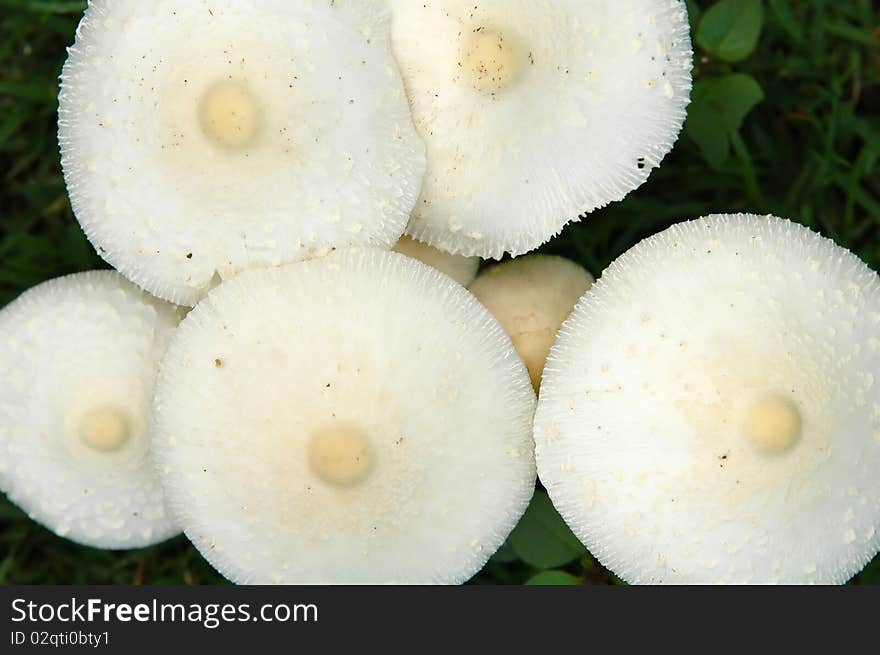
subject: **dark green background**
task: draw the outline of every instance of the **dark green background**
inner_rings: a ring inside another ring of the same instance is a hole
[[[695,94],[684,136],[648,182],[622,202],[594,213],[586,221],[572,226],[542,250],[575,258],[596,274],[641,239],[679,221],[715,212],[771,213],[803,222],[856,253],[876,271],[880,265],[880,48],[878,9],[870,0],[727,0],[708,17],[712,2],[688,2],[695,38]],[[57,79],[85,2],[57,0],[0,0],[0,306],[38,282],[64,274],[104,266],[83,236],[71,212],[60,171],[56,140]],[[207,583],[223,581],[182,537],[144,550],[111,553],[77,546],[42,529],[0,497],[0,583]],[[475,581],[490,583],[538,582],[604,584],[616,581],[577,544],[540,492],[521,525]],[[880,559],[875,559],[854,583],[880,583]]]

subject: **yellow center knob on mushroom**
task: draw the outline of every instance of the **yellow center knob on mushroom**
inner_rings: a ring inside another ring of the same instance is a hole
[[[100,452],[109,452],[118,450],[128,442],[131,430],[128,418],[122,411],[114,408],[101,408],[93,411],[86,415],[82,422],[80,431],[83,442],[89,447]]]
[[[772,395],[761,400],[752,407],[746,418],[746,435],[751,442],[765,452],[780,453],[790,449],[797,441],[800,436],[802,424],[800,411],[792,401],[782,396]]]
[[[223,81],[209,88],[202,98],[199,109],[199,118],[202,129],[209,138],[219,145],[231,149],[242,149],[251,144],[255,138],[260,124],[260,113],[259,108],[251,92],[244,85],[231,81]]]
[[[355,429],[335,426],[318,430],[313,433],[308,445],[308,459],[313,472],[321,479],[331,485],[344,487],[356,485],[366,479],[373,467],[373,456],[369,441],[361,432]]]
[[[512,85],[519,76],[521,69],[521,56],[518,48],[498,32],[481,30],[473,33],[465,43],[460,64],[466,79],[474,88],[481,92],[496,93]]]

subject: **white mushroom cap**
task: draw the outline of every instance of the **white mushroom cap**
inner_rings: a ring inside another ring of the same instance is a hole
[[[75,214],[99,253],[126,276],[158,297],[192,306],[217,282],[247,268],[295,261],[343,245],[368,244],[391,248],[402,233],[418,194],[424,170],[424,148],[414,130],[400,76],[390,49],[388,7],[375,0],[320,2],[210,0],[159,3],[136,0],[91,0],[62,75],[59,130],[63,166]]]
[[[531,425],[535,401],[526,370],[497,321],[462,287],[434,269],[396,253],[369,249],[343,252],[299,264],[244,273],[214,290],[183,322],[162,364],[154,407],[156,430],[154,453],[171,504],[192,542],[221,573],[238,583],[448,583],[464,581],[477,572],[508,535],[527,506],[534,488],[535,474]]]
[[[480,263],[480,258],[455,255],[440,250],[407,236],[403,236],[392,250],[418,260],[450,276],[462,286],[467,286],[475,279]]]
[[[80,543],[101,548],[138,548],[165,540],[180,531],[168,512],[149,457],[150,440],[149,413],[158,362],[181,316],[179,309],[149,296],[114,272],[96,271],[59,278],[36,286],[0,312],[0,486],[14,503],[55,533]]]
[[[678,0],[488,0],[477,3],[465,0],[392,0],[392,39],[414,113],[414,120],[428,150],[428,169],[421,195],[407,233],[436,247],[459,254],[499,258],[507,251],[515,256],[534,249],[581,215],[619,199],[642,184],[671,148],[683,124],[690,91],[692,54],[685,4]]]
[[[593,277],[579,265],[562,257],[543,255],[532,255],[512,260],[490,268],[480,274],[469,289],[492,313],[505,329],[528,369],[535,391],[539,389],[546,359],[560,327],[582,295],[590,288],[594,281]]]
[[[841,583],[858,571],[880,548],[880,388],[880,278],[853,255],[800,225],[772,217],[718,215],[676,226],[637,245],[613,263],[564,324],[547,363],[535,425],[539,474],[555,505],[575,533],[602,562],[633,583]]]

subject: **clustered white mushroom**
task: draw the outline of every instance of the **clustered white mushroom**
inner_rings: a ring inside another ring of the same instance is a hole
[[[105,548],[142,547],[168,538],[181,531],[165,506],[162,490],[150,463],[150,408],[159,361],[182,315],[178,308],[149,296],[114,272],[102,271],[78,274],[50,281],[31,289],[0,312],[0,487],[31,516],[58,534],[84,544]]]
[[[448,277],[400,254],[371,250],[338,253],[310,262],[244,273],[211,293],[183,322],[165,358],[155,400],[154,456],[172,507],[195,545],[228,579],[250,583],[416,583],[463,582],[477,572],[500,546],[526,508],[535,484],[534,446],[531,435],[535,399],[526,370],[500,326],[473,296]]]
[[[535,249],[580,216],[621,198],[642,184],[671,148],[684,122],[691,84],[692,52],[685,4],[676,0],[424,0],[393,0],[392,37],[418,130],[427,147],[427,174],[407,233],[431,245],[458,254],[499,258],[506,252],[516,256]]]
[[[243,269],[299,260],[341,246],[364,244],[390,248],[401,235],[417,197],[425,166],[424,149],[415,132],[402,85],[389,48],[389,14],[383,1],[302,2],[298,0],[149,2],[138,0],[91,0],[62,74],[58,130],[64,170],[75,214],[100,255],[122,273],[152,293],[175,303],[194,305],[213,285]]]
[[[533,494],[536,472],[574,533],[609,567],[630,582],[843,582],[880,549],[880,284],[878,276],[848,252],[802,227],[773,217],[715,216],[677,226],[638,245],[611,265],[598,283],[575,262],[539,254],[491,267],[475,279],[480,259],[532,251],[568,223],[638,187],[672,147],[689,101],[691,49],[684,1],[676,0],[461,0],[211,1],[91,0],[63,73],[58,129],[64,170],[75,214],[100,255],[157,300],[113,272],[92,272],[46,282],[0,311],[0,487],[36,520],[64,537],[107,549],[149,545],[182,531],[222,574],[238,583],[459,583],[475,574],[511,532]]]
[[[558,509],[574,531],[599,559],[628,581],[640,583],[843,583],[880,550],[880,384],[880,278],[855,256],[800,225],[772,217],[718,215],[678,225],[639,244],[613,263],[563,326],[548,360],[535,425],[539,475]]]

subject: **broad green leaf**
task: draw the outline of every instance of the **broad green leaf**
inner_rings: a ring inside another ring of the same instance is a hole
[[[706,160],[712,165],[718,167],[727,159],[730,149],[730,135],[738,132],[746,116],[764,97],[763,90],[751,76],[744,74],[734,74],[725,77],[700,81],[695,84],[685,129],[686,134],[698,145]]]
[[[553,570],[549,570],[537,574],[528,580],[525,584],[528,585],[558,586],[569,585],[567,586],[581,585],[581,581],[574,576],[563,571]]]
[[[753,52],[757,44],[763,25],[763,0],[720,0],[709,9],[700,20],[696,35],[696,40],[700,47],[723,60],[731,62],[743,60]]]
[[[492,555],[491,560],[500,563],[507,563],[515,561],[517,556],[507,541]]]
[[[764,92],[758,83],[750,76],[746,74],[733,74],[710,82],[711,86],[705,99],[720,113],[724,128],[729,132],[738,132],[745,118],[754,107],[764,99]]]
[[[537,491],[523,517],[508,539],[508,543],[519,558],[531,566],[540,569],[551,569],[568,563],[584,554],[585,549],[558,514],[545,491]]]
[[[730,149],[730,142],[727,131],[723,127],[721,119],[716,110],[709,105],[699,105],[692,101],[685,126],[685,132],[697,145],[706,161],[716,169],[727,159]]]

